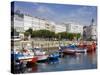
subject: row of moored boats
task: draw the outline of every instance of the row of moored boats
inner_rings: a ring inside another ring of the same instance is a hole
[[[65,55],[76,55],[78,53],[84,53],[91,52],[96,50],[96,45],[97,44],[93,43],[90,45],[76,45],[72,44],[65,46],[60,46],[58,50],[54,51],[54,52],[49,54],[45,51],[42,49],[38,47],[37,48],[29,49],[18,50],[16,49],[17,50],[12,50],[11,53],[11,59],[13,63],[13,64],[26,62],[33,63],[40,62],[44,62],[45,61],[49,63],[52,62],[59,62],[59,58],[64,56]]]

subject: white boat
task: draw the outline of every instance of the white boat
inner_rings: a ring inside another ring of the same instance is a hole
[[[14,57],[14,60],[19,60],[25,62],[23,61],[28,61],[28,62],[32,61],[36,62],[37,61],[37,57],[35,55],[34,57],[34,52],[31,51],[33,50],[27,50],[23,51],[16,51],[12,52],[12,57]]]
[[[63,53],[66,54],[71,54],[82,53],[86,53],[87,51],[87,49],[81,49],[77,48],[73,49],[69,48],[65,48],[67,49],[64,49]]]
[[[34,48],[33,50],[35,55],[38,59],[38,61],[42,61],[47,59],[48,57],[48,56],[45,51],[44,51],[40,48],[36,47],[38,48]]]
[[[40,55],[42,56],[37,56],[38,60],[38,61],[45,60],[48,58],[48,55]]]
[[[75,51],[77,53],[86,53],[87,51],[87,49],[80,49],[76,48]]]

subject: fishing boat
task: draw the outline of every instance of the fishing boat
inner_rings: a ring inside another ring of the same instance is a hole
[[[92,45],[94,44],[90,45],[87,45],[86,48],[87,48],[87,52],[92,52],[96,51],[96,45]]]
[[[75,51],[77,53],[86,53],[87,51],[87,49],[85,47],[84,49],[80,48],[76,48]]]
[[[70,54],[70,55],[78,53],[86,53],[87,51],[87,49],[85,48],[80,48],[75,45],[67,45],[69,46],[61,47],[60,52],[61,50],[63,54]]]
[[[86,53],[87,51],[87,49],[79,49],[77,48],[75,49],[68,48],[62,51],[64,52],[62,53],[67,54],[71,54],[82,53]]]
[[[59,62],[59,58],[60,56],[58,52],[56,52],[51,54],[50,54],[48,58],[48,63],[55,63]]]
[[[95,42],[93,42],[89,43],[83,44],[85,43],[81,44],[79,44],[78,47],[81,48],[86,48],[87,50],[87,52],[92,52],[96,51],[97,46]]]
[[[11,54],[11,57],[13,61],[19,61],[19,63],[22,62],[27,62],[25,63],[29,62],[32,62],[33,63],[37,62],[37,57],[33,55],[35,54],[30,50],[24,50],[20,51],[16,50],[17,51],[13,51]]]
[[[37,58],[38,62],[42,62],[47,61],[48,57],[48,55],[47,55],[45,50],[44,52],[41,48],[37,47],[33,49],[32,49],[34,53]]]
[[[69,54],[67,55],[71,55],[75,54],[75,50],[71,49],[64,49],[63,52],[64,55]]]

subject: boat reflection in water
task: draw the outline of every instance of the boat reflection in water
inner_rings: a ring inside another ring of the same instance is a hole
[[[33,64],[33,63],[29,65],[28,65],[25,67],[19,67],[21,68],[16,67],[16,71],[14,72],[19,73],[31,73],[35,72],[33,73],[40,72],[45,72],[58,71],[62,71],[75,70],[90,69],[96,69],[97,67],[97,56],[96,52],[92,52],[90,53],[86,53],[88,54],[82,53],[78,53],[75,55],[67,55],[61,58],[59,58],[59,63],[51,63],[53,64],[46,62],[39,63]]]
[[[33,65],[33,63],[31,64],[28,63],[27,66],[23,67],[24,66],[16,66],[14,70],[14,73],[17,74],[22,73],[26,73],[37,72],[38,70],[38,65],[34,63]]]

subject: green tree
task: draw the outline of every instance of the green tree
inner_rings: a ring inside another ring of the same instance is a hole
[[[76,36],[77,38],[78,40],[81,36],[80,32],[79,34],[78,32]]]
[[[29,35],[32,35],[33,31],[30,27],[29,29],[24,32],[24,34],[27,38]]]
[[[47,30],[37,30],[32,32],[32,37],[36,37],[43,38],[51,38],[55,37],[55,33],[51,31]]]
[[[33,31],[30,27],[28,30],[25,31],[30,34],[31,36]]]
[[[37,31],[33,31],[31,36],[32,38],[37,37]]]
[[[68,33],[67,36],[69,40],[72,40],[74,37],[73,33]]]
[[[28,37],[30,34],[29,32],[24,32],[24,35]]]
[[[67,39],[68,37],[67,36],[67,32],[61,32],[59,33],[58,33],[55,35],[57,39],[61,39],[59,40],[63,39]]]

